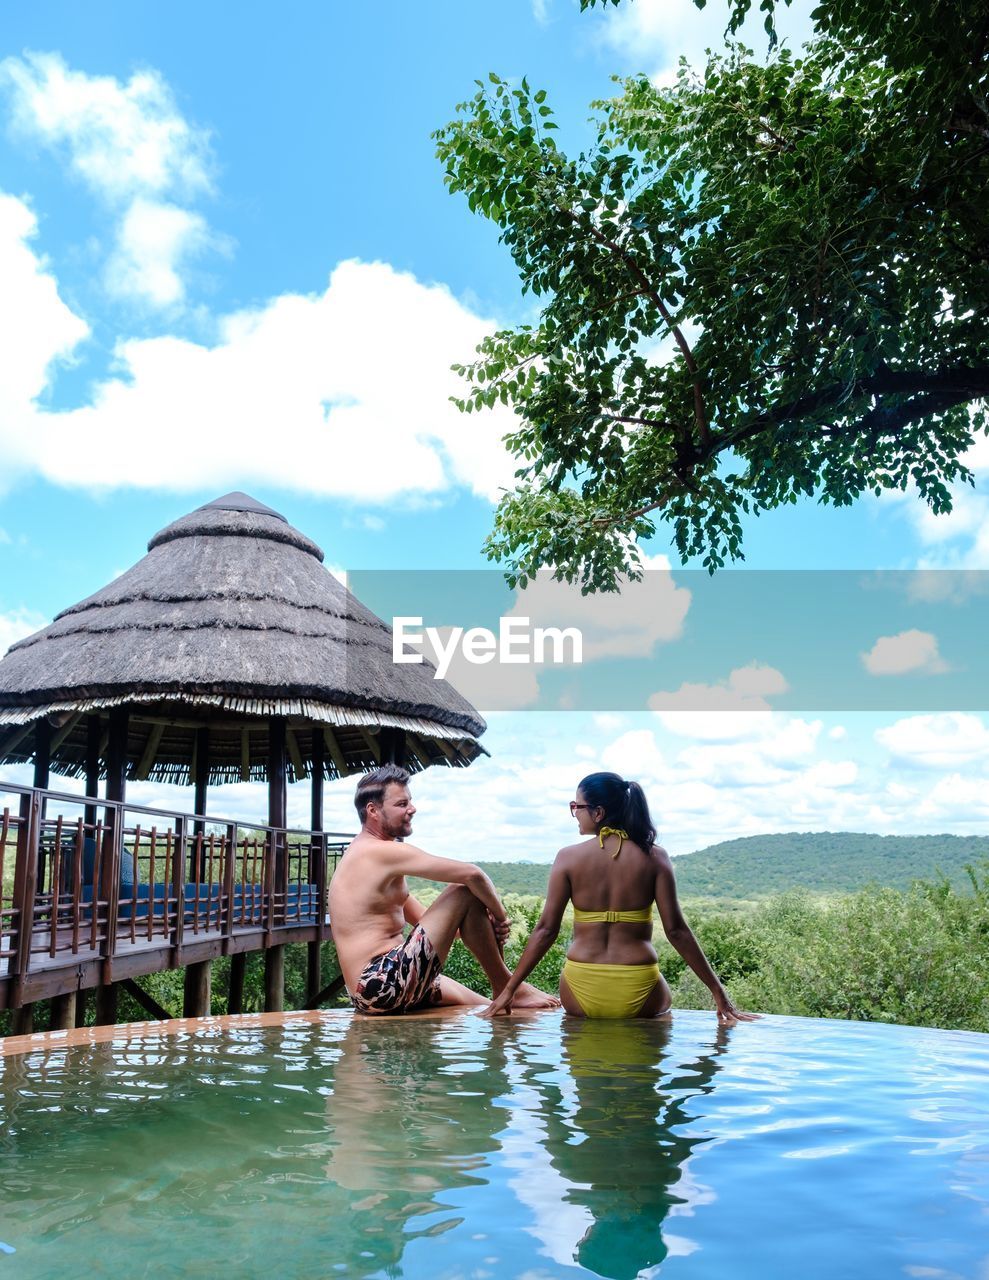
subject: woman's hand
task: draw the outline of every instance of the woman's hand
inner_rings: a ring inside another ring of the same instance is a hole
[[[491,1018],[495,1016],[511,1014],[512,1010],[512,999],[515,992],[509,992],[507,987],[486,1007],[478,1011],[479,1016],[486,1018]]]
[[[715,996],[716,1009],[719,1023],[730,1026],[740,1021],[749,1021],[758,1020],[761,1015],[739,1009],[735,1006],[726,992],[722,991]]]

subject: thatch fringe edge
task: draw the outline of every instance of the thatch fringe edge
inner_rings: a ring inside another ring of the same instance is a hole
[[[219,695],[162,692],[153,694],[132,693],[113,697],[65,701],[40,706],[0,708],[0,724],[28,724],[45,717],[89,712],[125,705],[173,703],[177,706],[199,706],[259,717],[295,716],[332,726],[392,727],[453,741],[476,740],[475,736],[465,729],[452,727],[430,720],[394,714],[380,710],[346,707],[305,699],[253,699]]]

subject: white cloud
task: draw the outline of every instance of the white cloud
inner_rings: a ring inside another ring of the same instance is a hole
[[[58,54],[30,53],[0,62],[0,83],[11,103],[11,129],[30,140],[39,140],[67,160],[68,168],[112,211],[117,223],[117,242],[107,264],[107,285],[113,293],[157,307],[173,307],[184,301],[185,285],[180,270],[188,260],[210,247],[222,247],[222,242],[212,236],[203,217],[178,206],[175,200],[187,201],[212,192],[208,133],[183,119],[169,87],[159,73],[150,69],[136,72],[127,83],[70,69]]]
[[[182,303],[185,295],[185,283],[181,273],[187,262],[218,243],[201,215],[169,203],[138,198],[133,201],[122,219],[117,245],[107,264],[106,279],[110,291],[117,296],[137,301],[146,300],[161,309]]]
[[[11,460],[61,486],[91,488],[136,487],[179,492],[207,487],[248,489],[259,484],[374,504],[390,504],[406,495],[435,496],[461,485],[490,500],[511,483],[515,464],[500,441],[513,420],[508,408],[465,417],[448,400],[460,385],[449,364],[466,356],[493,325],[465,309],[443,285],[425,285],[383,263],[344,262],[335,269],[322,295],[281,295],[262,307],[218,319],[219,339],[212,347],[173,336],[121,341],[116,352],[118,374],[96,385],[89,404],[57,413],[29,406],[41,390],[48,365],[86,333],[85,326],[58,301],[56,287],[33,256],[0,299],[0,326],[6,324],[29,358],[0,365],[0,403],[12,403],[17,411],[0,419],[0,443]],[[4,227],[0,205],[0,263],[24,253],[23,236],[34,224]]]
[[[785,692],[789,687],[785,678],[778,670],[765,664],[754,662],[732,670],[727,679],[716,684],[684,683],[675,691],[658,691],[648,698],[648,708],[658,713],[664,728],[678,735],[710,741],[716,740],[737,741],[767,732],[772,724],[770,697]]]
[[[18,459],[33,449],[30,431],[32,401],[43,394],[56,362],[69,360],[77,346],[89,335],[88,325],[68,308],[59,295],[56,280],[29,243],[38,235],[35,215],[22,200],[0,192],[0,351],[0,429],[7,468],[16,467]]]
[[[695,68],[702,68],[706,60],[705,50],[722,51],[729,18],[729,7],[725,0],[713,0],[700,12],[692,0],[637,0],[606,9],[600,17],[599,36],[622,60],[628,71],[649,73],[656,84],[670,84],[675,80],[678,61],[682,55]],[[812,25],[809,15],[813,5],[809,0],[796,0],[790,7],[777,6],[775,17],[778,36],[796,49],[812,35]],[[762,57],[767,47],[768,39],[762,25],[763,16],[754,5],[738,37]]]
[[[933,769],[956,768],[966,765],[989,765],[989,731],[979,716],[958,712],[906,717],[875,732],[876,739],[898,763]]]
[[[892,636],[878,638],[869,652],[861,655],[862,662],[868,672],[876,676],[890,676],[910,673],[931,674],[942,674],[950,670],[939,654],[937,639],[932,633],[911,629]]]
[[[0,81],[11,91],[12,123],[16,130],[56,147],[64,147],[72,168],[96,193],[124,201],[137,192],[181,192],[190,194],[210,189],[208,135],[182,119],[166,81],[154,70],[137,71],[125,85],[111,76],[92,76],[70,69],[59,54],[28,53],[22,58],[10,57],[0,64]]]
[[[515,602],[506,617],[529,617],[532,627],[579,627],[583,638],[582,652],[584,663],[610,657],[650,657],[657,644],[679,639],[691,601],[691,592],[675,583],[666,556],[642,556],[642,564],[645,571],[639,581],[623,579],[620,592],[583,596],[578,587],[553,578],[550,572],[538,574],[516,593]]]
[[[980,834],[984,833],[986,824],[989,819],[989,792],[984,779],[977,779],[957,773],[952,773],[937,780],[918,805],[918,816],[927,824],[929,829],[942,829],[946,826],[956,827],[961,823],[972,826]]]
[[[954,569],[925,567],[909,574],[907,592],[909,599],[926,603],[964,603],[989,591],[989,574],[983,569]]]
[[[23,607],[4,613],[0,613],[0,656],[6,653],[12,644],[46,626],[50,620],[36,611]]]

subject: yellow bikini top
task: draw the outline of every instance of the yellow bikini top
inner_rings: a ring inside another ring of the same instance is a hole
[[[574,906],[573,914],[575,922],[594,923],[609,922],[649,922],[652,918],[652,903],[643,908],[632,910],[585,911]],[[627,832],[619,828],[603,826],[598,833],[600,847],[604,849],[604,838],[609,835],[616,835],[619,840],[618,847],[611,856],[616,859],[621,850],[624,840],[629,838]]]
[[[628,910],[587,911],[574,907],[573,915],[576,922],[596,923],[601,922],[649,922],[652,918],[652,903],[642,909]]]

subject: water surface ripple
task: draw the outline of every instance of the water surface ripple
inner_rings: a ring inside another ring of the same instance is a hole
[[[989,1280],[989,1035],[777,1017],[723,1031],[709,1013],[679,1013],[673,1024],[583,1023],[556,1014],[488,1023],[471,1016],[373,1021],[329,1013],[322,1022],[202,1030],[0,1058],[0,1280],[67,1275],[177,1277],[223,1269],[236,1277],[426,1277],[430,1279],[664,1276],[664,1280],[756,1280],[923,1277],[933,1280]]]

